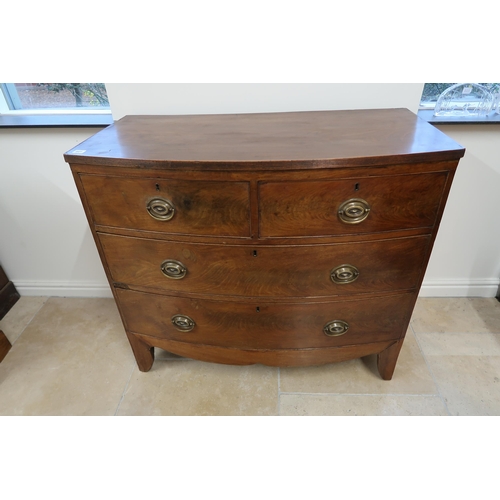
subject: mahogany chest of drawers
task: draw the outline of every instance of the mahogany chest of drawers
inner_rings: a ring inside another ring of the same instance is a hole
[[[148,371],[154,362],[154,346],[194,359],[237,365],[259,363],[276,366],[302,366],[328,363],[377,354],[379,371],[383,379],[391,379],[426,268],[455,171],[464,149],[432,126],[403,109],[252,114],[179,116],[127,116],[66,153],[64,158],[70,165],[95,241],[140,370]]]

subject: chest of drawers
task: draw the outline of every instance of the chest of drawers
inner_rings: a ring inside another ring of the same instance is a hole
[[[102,262],[123,320],[124,327],[140,370],[148,372],[154,361],[154,346],[193,359],[237,365],[260,363],[275,366],[303,366],[328,363],[377,354],[380,376],[391,379],[423,278],[458,162],[465,152],[461,146],[405,109],[226,115],[170,116],[127,116],[66,153]]]

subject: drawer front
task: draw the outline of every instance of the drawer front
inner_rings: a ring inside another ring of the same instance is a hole
[[[198,344],[254,349],[263,349],[325,347],[360,344],[395,339],[401,336],[412,306],[414,294],[407,293],[395,296],[371,299],[322,303],[268,303],[219,301],[183,298],[116,289],[118,297],[128,330],[132,332],[168,339]],[[337,336],[325,335],[324,328],[331,324],[332,334],[346,323],[348,327],[347,332]],[[181,326],[186,323],[193,328],[189,331],[180,331]],[[173,320],[177,322],[178,326],[173,325]]]
[[[245,182],[224,182],[190,181],[163,179],[126,178],[89,175],[80,175],[95,224],[114,227],[153,231],[175,234],[250,237],[249,183]]]
[[[134,285],[160,288],[164,290],[223,295],[314,297],[409,289],[417,286],[430,238],[426,236],[344,244],[281,246],[250,246],[246,245],[222,246],[162,241],[105,234],[98,234],[114,281]]]
[[[439,173],[339,180],[335,181],[263,182],[259,186],[260,237],[271,237],[321,236],[380,232],[404,229],[432,227],[435,223],[447,175],[446,171]]]

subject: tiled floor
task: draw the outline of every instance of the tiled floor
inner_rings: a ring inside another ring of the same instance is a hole
[[[157,360],[149,373],[140,373],[136,366],[113,299],[101,299],[22,297],[0,324],[13,346],[0,366],[0,415],[347,415],[500,415],[500,303],[494,299],[419,299],[410,326],[392,381],[382,381],[375,369],[375,356],[321,367],[280,369],[256,365],[243,367],[210,364],[181,358],[157,350]]]

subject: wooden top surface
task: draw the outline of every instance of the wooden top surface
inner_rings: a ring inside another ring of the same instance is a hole
[[[382,109],[378,110],[356,110],[214,115],[126,116],[69,151],[64,156],[68,163],[117,165],[124,167],[145,166],[167,168],[202,166],[224,168],[288,168],[378,165],[411,162],[457,160],[465,154],[464,148],[434,127],[406,109]]]

